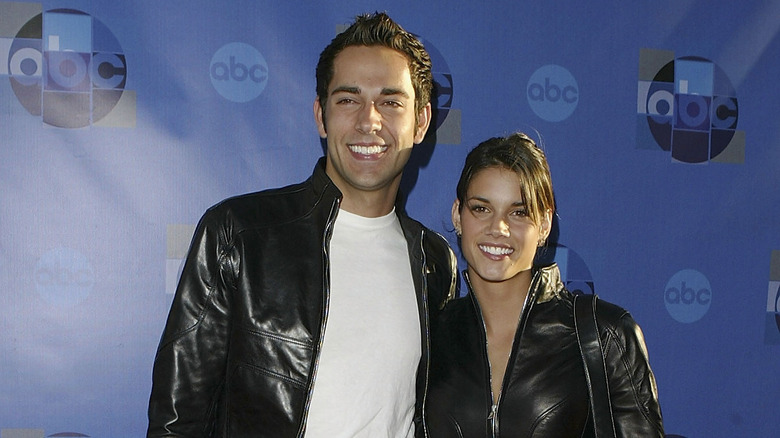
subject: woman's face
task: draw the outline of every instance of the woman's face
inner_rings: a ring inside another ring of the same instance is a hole
[[[525,204],[521,190],[521,180],[515,172],[501,167],[492,167],[481,170],[473,176],[466,193],[462,207],[456,199],[452,211],[452,218],[455,229],[461,231],[461,248],[468,265],[468,270],[472,281],[502,282],[516,277],[519,273],[529,270],[532,266],[537,247],[549,234],[551,219],[551,213],[547,210],[541,217],[541,224],[534,223],[529,214],[531,207]]]

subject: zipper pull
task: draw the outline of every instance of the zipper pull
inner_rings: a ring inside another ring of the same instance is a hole
[[[490,423],[492,431],[492,435],[494,438],[498,436],[498,431],[499,427],[498,423],[499,419],[497,415],[498,404],[493,404],[488,419]]]

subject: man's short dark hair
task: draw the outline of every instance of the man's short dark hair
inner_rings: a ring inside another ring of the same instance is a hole
[[[316,70],[316,90],[323,112],[328,98],[328,88],[334,74],[334,61],[337,55],[345,48],[351,46],[381,46],[393,49],[403,54],[408,59],[411,79],[415,95],[415,114],[419,114],[423,107],[430,102],[433,85],[430,57],[423,45],[415,36],[405,30],[385,13],[376,12],[372,14],[365,14],[357,16],[354,23],[345,30],[337,35],[321,53]]]

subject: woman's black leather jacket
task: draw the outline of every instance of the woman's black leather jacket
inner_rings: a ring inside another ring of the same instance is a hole
[[[557,437],[593,437],[593,429],[583,364],[574,327],[573,296],[563,287],[557,265],[535,270],[529,297],[521,315],[498,402],[493,407],[485,330],[478,302],[472,293],[448,303],[432,335],[432,354],[431,385],[427,399],[426,432],[430,438],[455,437]],[[654,377],[649,364],[643,336],[640,329],[628,312],[612,304],[599,300],[597,318],[605,361],[617,434],[621,437],[664,437],[662,419]]]
[[[329,298],[329,241],[342,194],[326,175],[322,159],[310,179],[297,185],[231,198],[209,209],[199,223],[182,274],[155,360],[149,410],[148,437],[301,437],[304,433],[312,389],[316,384],[316,369],[323,332],[327,325],[327,309]],[[435,316],[447,298],[457,293],[457,278],[454,255],[444,239],[403,214],[398,215],[408,243],[414,283],[417,294],[422,337],[422,359],[418,370],[416,422],[421,422],[423,401],[428,382],[429,358],[429,314]]]

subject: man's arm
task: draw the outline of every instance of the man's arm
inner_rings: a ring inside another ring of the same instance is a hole
[[[207,213],[197,227],[176,292],[154,363],[153,372],[153,382],[148,411],[149,420],[148,437],[191,437],[208,436],[215,426],[214,419],[220,396],[224,384],[229,324],[229,305],[226,292],[230,287],[225,280],[233,277],[230,273],[230,261],[223,248],[227,248],[225,234],[218,221],[209,219],[214,216]]]

